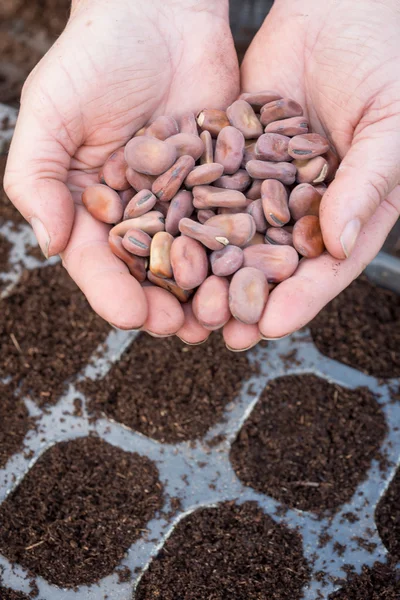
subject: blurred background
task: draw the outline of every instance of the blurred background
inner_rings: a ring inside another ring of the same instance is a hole
[[[0,103],[17,108],[22,87],[26,78],[35,65],[54,42],[63,29],[67,21],[70,8],[70,0],[0,0]],[[230,0],[230,15],[231,25],[239,58],[241,61],[254,35],[258,30],[273,4],[273,0]],[[389,237],[385,248],[400,257],[400,226],[399,222]],[[0,163],[0,189],[5,161],[2,157]],[[10,127],[10,123],[5,123],[0,110],[0,127]]]

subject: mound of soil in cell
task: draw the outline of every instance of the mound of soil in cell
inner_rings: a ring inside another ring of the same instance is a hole
[[[364,478],[373,458],[379,458],[379,448],[387,430],[384,415],[374,396],[367,388],[346,389],[310,374],[277,378],[268,384],[254,410],[240,432],[232,447],[230,457],[236,473],[243,483],[269,495],[291,507],[320,513],[335,510],[351,498],[358,485]]]
[[[2,0],[0,8],[0,54],[2,58],[0,69],[0,102],[16,104],[19,100],[23,83],[30,72],[54,42],[63,29],[68,19],[71,4],[70,0]]]
[[[22,447],[24,438],[28,431],[32,426],[33,422],[23,401],[14,396],[12,386],[0,383],[0,468],[3,468],[14,453],[18,452]]]
[[[21,592],[17,592],[9,588],[7,588],[0,586],[0,596],[1,600],[30,600],[29,596]]]
[[[156,339],[142,333],[111,369],[104,379],[84,382],[80,388],[88,395],[90,410],[96,414],[104,414],[152,438],[169,443],[202,437],[210,427],[221,419],[225,408],[237,395],[242,385],[258,369],[250,364],[245,354],[229,352],[219,334],[212,334],[207,342],[198,346],[187,346],[177,338]]]
[[[361,574],[352,573],[348,576],[346,584],[339,590],[329,596],[329,600],[399,600],[400,596],[400,570],[392,568],[389,566],[378,562],[372,567],[363,565]]]
[[[8,296],[0,301],[0,377],[11,377],[15,386],[19,385],[21,394],[29,394],[38,404],[55,403],[64,388],[64,382],[79,372],[87,363],[91,355],[99,344],[104,341],[110,329],[108,324],[101,320],[90,307],[83,295],[60,264],[24,272],[21,279]]]
[[[322,354],[374,376],[382,378],[400,377],[400,296],[390,291],[378,287],[368,281],[366,277],[360,277],[328,305],[310,324],[312,337],[318,349]]]
[[[19,564],[53,584],[68,588],[81,584],[90,584],[111,573],[117,566],[132,543],[140,537],[149,520],[153,518],[163,503],[163,492],[156,466],[146,457],[124,451],[94,437],[90,437],[57,444],[43,454],[15,490],[0,506],[0,551],[10,560]]]
[[[258,600],[266,598],[270,600],[296,600],[303,597],[303,586],[309,582],[310,570],[303,554],[301,537],[298,533],[278,524],[265,514],[255,503],[249,502],[239,506],[229,502],[214,508],[205,508],[198,510],[182,520],[175,529],[142,577],[135,595],[135,600],[152,600],[159,597],[165,600],[176,600],[181,597],[187,600]]]
[[[375,518],[379,534],[383,542],[390,553],[396,561],[400,561],[400,469],[398,469],[396,474],[383,497],[379,503],[375,514]]]

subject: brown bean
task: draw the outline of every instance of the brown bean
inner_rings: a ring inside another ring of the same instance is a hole
[[[298,135],[290,139],[288,151],[291,156],[296,159],[297,158],[303,159],[310,158],[324,154],[329,150],[329,143],[327,139],[316,133]]]
[[[129,252],[135,255],[144,257],[148,257],[150,254],[150,247],[152,239],[148,234],[143,231],[135,229],[131,229],[127,231],[122,240],[122,244],[125,249]]]
[[[329,182],[333,180],[336,174],[339,164],[339,158],[336,153],[337,152],[333,151],[331,147],[325,155],[326,161],[327,159],[328,169],[325,180]]]
[[[206,279],[208,272],[208,258],[204,246],[196,240],[186,236],[178,236],[173,242],[171,250],[171,261],[174,279],[179,287],[185,290],[191,290],[199,286]]]
[[[246,192],[246,196],[248,199],[255,200],[261,198],[261,192],[262,180],[260,179],[254,179],[250,187]]]
[[[215,212],[213,210],[209,209],[201,209],[197,211],[197,218],[200,223],[203,224],[210,218],[214,216],[215,216]]]
[[[190,298],[193,293],[193,290],[182,290],[176,283],[173,279],[167,278],[162,278],[155,275],[150,271],[148,271],[147,276],[148,280],[155,285],[164,289],[171,293],[182,303],[188,302]]]
[[[290,161],[291,159],[288,153],[288,147],[290,138],[283,135],[272,133],[265,133],[258,138],[255,148],[256,159],[277,162]]]
[[[162,202],[158,200],[157,201],[154,206],[154,210],[160,212],[161,212],[164,217],[164,219],[166,219],[168,212],[170,204],[171,203],[163,202]]]
[[[295,166],[291,163],[282,162],[278,163],[258,160],[251,160],[246,165],[246,169],[250,176],[256,179],[276,179],[287,185],[293,184],[295,180],[297,171]]]
[[[293,100],[288,98],[282,98],[265,104],[261,109],[260,122],[265,126],[273,122],[294,117],[299,117],[303,115],[303,109],[300,104]]]
[[[223,165],[216,163],[210,163],[195,167],[189,174],[186,178],[184,183],[187,188],[191,188],[195,186],[206,185],[212,183],[219,178],[222,174],[224,170]]]
[[[125,159],[129,166],[140,173],[147,175],[157,176],[167,171],[176,160],[177,156],[176,148],[171,144],[153,137],[140,136],[140,137],[131,139],[127,144],[125,148]]]
[[[252,216],[255,222],[256,227],[256,231],[261,233],[265,233],[267,226],[267,222],[265,216],[261,198],[256,200],[252,201],[250,205],[246,208],[246,212]]]
[[[249,324],[256,324],[260,319],[265,307],[269,293],[267,281],[263,272],[256,268],[250,267],[244,267],[235,273],[231,281],[229,289],[229,306],[232,316],[242,323]]]
[[[305,117],[292,117],[284,120],[276,121],[271,123],[265,127],[265,133],[272,133],[281,134],[286,136],[291,137],[302,134],[307,134],[309,130],[309,123]]]
[[[215,162],[221,164],[224,169],[223,173],[230,175],[235,173],[239,168],[242,162],[245,142],[243,134],[239,130],[234,127],[229,126],[224,128],[218,135],[214,155]]]
[[[245,168],[247,163],[251,160],[257,160],[256,149],[256,141],[252,140],[246,140],[244,153],[243,158],[241,165],[242,168]]]
[[[192,156],[186,155],[188,156],[182,156],[164,173],[155,180],[152,187],[152,191],[160,201],[169,201],[176,195],[183,182],[194,166],[195,162]]]
[[[126,190],[121,191],[120,190],[119,195],[121,199],[123,207],[125,208],[136,193],[136,189],[135,191],[132,187],[130,187]]]
[[[180,119],[180,125],[179,129],[181,133],[185,133],[194,135],[198,135],[198,131],[197,124],[195,116],[192,112],[188,112],[183,114]]]
[[[302,183],[321,183],[325,180],[328,170],[328,163],[322,156],[318,156],[312,159],[304,160],[297,159],[293,162],[297,169],[297,182]]]
[[[307,215],[298,220],[295,224],[293,230],[293,244],[296,250],[303,256],[307,258],[315,258],[319,256],[323,253],[325,248],[321,230],[319,218],[317,216]]]
[[[111,154],[103,166],[100,172],[99,177],[100,182],[104,183],[113,189],[119,191],[126,190],[131,186],[126,177],[126,170],[128,166],[125,160],[125,155],[124,157],[125,149],[121,148]]]
[[[265,105],[273,101],[279,100],[281,98],[281,94],[274,90],[267,90],[263,91],[257,92],[252,92],[242,93],[239,98],[246,101],[255,109],[259,109]]]
[[[211,135],[209,131],[204,131],[200,134],[200,138],[204,145],[204,150],[202,155],[200,158],[200,163],[201,165],[205,164],[209,164],[214,162],[214,152],[213,141]]]
[[[320,205],[322,198],[321,194],[317,191],[315,187],[307,183],[305,184],[301,184],[295,187],[290,194],[289,201],[289,208],[292,218],[296,221],[307,215],[311,215],[318,216]]]
[[[82,201],[89,213],[96,219],[105,223],[111,224],[116,223],[121,220],[123,212],[123,207],[121,199],[118,193],[114,190],[103,184],[97,184],[89,186],[85,189],[82,195]]]
[[[127,265],[130,272],[141,284],[146,278],[146,261],[145,259],[131,254],[123,247],[122,242],[122,238],[118,235],[113,235],[109,234],[109,244],[111,249],[113,253]]]
[[[265,237],[265,243],[276,245],[284,245],[293,246],[293,242],[292,227],[288,228],[284,227],[280,228],[272,227],[266,230]]]
[[[213,217],[206,222],[206,226],[215,227],[222,232],[229,241],[230,244],[241,247],[247,244],[252,238],[256,232],[256,226],[253,218],[249,215],[244,213],[234,214],[217,215]],[[212,248],[217,250],[220,248]]]
[[[248,247],[260,244],[264,244],[265,242],[263,234],[256,232],[249,242],[245,245],[241,247],[244,249]]]
[[[264,274],[268,281],[272,283],[277,283],[289,278],[296,270],[299,261],[297,252],[293,247],[277,245],[264,244],[250,246],[244,249],[244,266],[259,268]]]
[[[243,192],[250,186],[251,179],[246,170],[240,168],[235,174],[231,175],[224,175],[216,180],[214,181],[213,185],[220,188],[240,191]]]
[[[182,218],[179,224],[179,229],[181,233],[200,242],[205,246],[211,250],[218,250],[228,245],[229,241],[225,236],[223,230],[217,227],[209,226],[197,222],[187,218]]]
[[[194,209],[193,204],[193,197],[191,192],[183,190],[181,190],[174,196],[169,204],[165,203],[159,203],[168,209],[165,224],[165,230],[169,233],[174,236],[178,235],[179,231],[179,223],[182,218],[189,217],[192,215]]]
[[[259,120],[250,104],[243,100],[236,100],[227,110],[227,116],[231,125],[241,131],[246,139],[256,138],[263,133],[263,128]]]
[[[290,213],[288,205],[288,193],[285,187],[280,181],[269,179],[263,182],[261,190],[262,192],[262,204],[265,217],[269,224],[275,227],[281,227],[290,221]]]
[[[236,272],[242,266],[244,258],[243,250],[237,246],[229,245],[221,250],[212,252],[210,256],[210,261],[213,274],[219,276],[229,276]]]
[[[125,220],[117,224],[111,229],[110,234],[123,237],[130,228],[143,230],[151,236],[160,231],[164,231],[165,227],[165,220],[163,214],[158,211],[151,211],[141,216]]]
[[[147,190],[142,190],[134,195],[130,201],[125,209],[123,217],[125,219],[123,220],[138,217],[152,210],[155,204],[157,199],[151,191]]]
[[[221,130],[225,127],[230,125],[228,118],[225,112],[221,110],[215,109],[205,109],[199,113],[197,117],[197,123],[201,129],[211,132],[210,133],[213,137],[217,137]]]
[[[204,281],[198,289],[194,297],[192,306],[194,314],[198,322],[206,328],[212,330],[220,329],[229,319],[230,315],[228,296],[229,290],[229,284],[228,279],[211,275]]]
[[[128,168],[126,172],[126,176],[132,188],[138,192],[144,189],[150,190],[155,179],[155,177],[147,175],[142,174],[138,172],[131,168]]]
[[[144,135],[154,137],[160,140],[164,141],[171,136],[172,136],[180,132],[176,121],[173,117],[169,116],[159,116],[147,127]]]
[[[174,238],[168,233],[164,231],[162,232],[157,232],[154,236],[151,242],[150,253],[150,271],[155,275],[162,278],[172,278],[173,274],[170,257],[172,242],[173,244]]]
[[[210,186],[197,186],[193,188],[193,196],[194,198],[193,203],[195,208],[201,209],[205,209],[217,207],[234,207],[243,208],[248,204],[248,200],[242,192],[235,190],[227,190]]]
[[[178,158],[186,155],[192,156],[195,161],[197,161],[203,153],[204,149],[204,144],[199,136],[187,133],[179,133],[175,135],[168,138],[167,143],[173,146],[176,150]]]

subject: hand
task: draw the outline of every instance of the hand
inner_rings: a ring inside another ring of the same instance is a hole
[[[22,105],[9,157],[5,180],[5,189],[11,200],[33,227],[45,256],[61,254],[65,266],[97,312],[110,323],[125,329],[144,327],[156,334],[175,333],[183,323],[183,312],[179,305],[164,306],[165,292],[143,289],[120,260],[113,255],[108,244],[109,227],[94,220],[81,204],[82,189],[98,180],[98,172],[109,155],[124,144],[154,116],[200,110],[206,106],[224,107],[237,97],[239,82],[238,66],[228,22],[228,5],[226,0],[128,0],[75,0],[67,27],[57,42],[30,75],[23,90]]]
[[[293,98],[305,107],[313,131],[326,135],[331,141],[342,160],[341,166],[321,205],[321,226],[328,253],[314,260],[303,259],[294,276],[282,283],[272,292],[259,326],[264,338],[280,338],[304,326],[334,297],[355,279],[378,252],[400,213],[400,37],[400,3],[396,0],[297,0],[276,0],[272,10],[248,51],[242,67],[243,92],[274,88],[283,95]],[[253,329],[248,333],[243,325],[239,340],[236,335],[236,347],[248,347],[255,338]]]

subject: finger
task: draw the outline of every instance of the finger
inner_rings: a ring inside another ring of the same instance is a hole
[[[378,207],[400,181],[400,137],[396,132],[400,130],[400,118],[393,117],[369,126],[363,130],[362,135],[356,136],[351,147],[344,158],[338,171],[335,179],[329,187],[322,200],[320,213],[323,236],[328,251],[334,256],[340,259],[350,256],[356,243],[359,234],[363,226],[376,211]]]
[[[400,187],[396,187],[392,193],[378,208],[374,215],[362,230],[351,257],[347,260],[339,261],[326,253],[316,259],[303,259],[294,275],[280,284],[272,291],[263,315],[259,323],[260,332],[264,338],[271,339],[279,338],[289,334],[301,328],[317,315],[319,311],[353,281],[364,269],[380,250],[390,230],[398,219],[400,210]]]
[[[247,350],[256,345],[261,339],[261,335],[257,325],[250,325],[242,323],[233,318],[231,318],[223,329],[223,334],[224,340],[228,349],[235,352]]]
[[[128,267],[112,253],[108,243],[108,237],[109,227],[93,218],[83,206],[77,206],[74,226],[69,243],[62,255],[63,263],[71,276],[83,292],[94,310],[104,319],[120,329],[139,329],[145,321],[148,313],[146,297],[140,284],[129,272]]]
[[[31,97],[26,96],[27,103],[21,109],[10,150],[4,181],[5,191],[15,206],[33,227],[40,246],[46,257],[58,254],[65,249],[70,235],[74,217],[74,205],[70,192],[65,184],[70,161],[70,152],[74,153],[75,147],[68,139],[62,144],[54,136],[46,120],[46,114],[37,116],[30,108]]]
[[[206,329],[198,322],[193,313],[192,306],[192,300],[182,305],[182,309],[184,313],[185,320],[183,326],[178,331],[176,335],[184,342],[187,344],[194,345],[200,344],[207,340],[211,333],[211,331]]]
[[[142,329],[154,336],[161,337],[167,337],[176,334],[179,329],[183,326],[184,320],[184,314],[181,306],[178,300],[168,291],[154,286],[146,286],[143,289],[148,305],[148,315],[146,320],[143,325]]]

